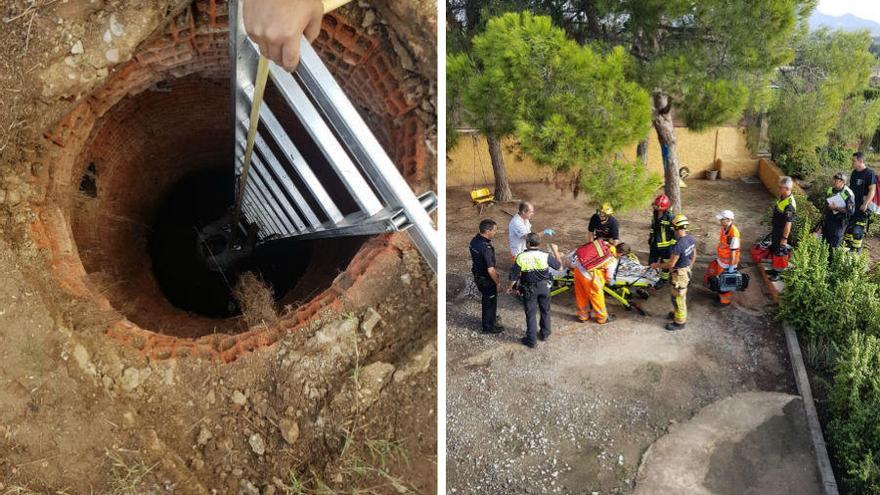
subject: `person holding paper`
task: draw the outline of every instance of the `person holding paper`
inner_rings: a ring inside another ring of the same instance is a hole
[[[832,178],[832,185],[827,189],[825,206],[822,213],[821,228],[822,238],[832,249],[841,246],[847,226],[849,217],[855,212],[855,196],[852,190],[846,186],[846,179],[843,172],[836,172]]]

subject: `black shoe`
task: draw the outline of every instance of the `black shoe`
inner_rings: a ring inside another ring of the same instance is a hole
[[[501,333],[506,329],[502,326],[500,325],[496,325],[491,329],[483,329],[482,332],[488,334],[497,334]]]
[[[769,280],[774,281],[778,281],[780,277],[780,273],[773,269],[771,269],[766,271]]]
[[[671,311],[667,314],[666,318],[669,320],[674,320],[674,312]]]
[[[665,329],[669,331],[674,331],[684,329],[686,326],[686,324],[681,324],[673,322],[665,325]]]
[[[539,340],[544,341],[548,340],[550,335],[550,332],[545,333],[541,332],[539,332],[538,337]]]
[[[536,344],[532,343],[525,337],[524,337],[520,339],[520,342],[524,345],[530,348],[535,348]]]

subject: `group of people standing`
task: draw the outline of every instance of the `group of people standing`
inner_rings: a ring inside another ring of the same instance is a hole
[[[538,249],[544,236],[555,234],[550,228],[537,234],[531,231],[531,220],[536,210],[531,203],[522,202],[508,224],[509,251],[513,264],[505,285],[496,267],[495,249],[491,242],[498,230],[495,220],[487,219],[480,221],[479,232],[471,241],[472,270],[476,284],[482,295],[482,332],[499,333],[504,330],[497,315],[497,299],[500,292],[517,293],[522,299],[526,316],[526,335],[521,340],[526,346],[534,347],[538,340],[546,340],[551,334],[550,295],[553,279],[551,270],[572,269],[578,320],[605,324],[615,319],[606,309],[603,290],[612,279],[611,264],[585,262],[585,257],[618,253],[627,249],[620,241],[618,221],[614,218],[612,205],[603,204],[589,220],[586,243],[566,257],[561,256],[557,244],[549,243],[549,252]],[[661,193],[652,203],[653,214],[649,237],[649,266],[661,273],[656,288],[669,284],[672,307],[665,328],[671,331],[685,328],[687,321],[687,293],[697,252],[695,238],[688,233],[690,222],[684,214],[671,212],[671,200]],[[865,165],[862,153],[854,153],[852,159],[853,166],[848,188],[843,172],[834,174],[832,185],[826,192],[826,203],[820,225],[823,238],[832,247],[844,246],[854,250],[861,249],[876,188],[876,175]],[[753,248],[751,254],[756,263],[769,258],[772,262],[771,279],[788,266],[789,239],[796,212],[793,179],[783,176],[778,183],[778,196],[774,204],[769,247]],[[736,273],[741,260],[741,236],[732,210],[722,210],[715,217],[720,227],[715,259],[708,264],[703,281],[707,286],[713,278],[726,273]],[[718,292],[716,304],[722,307],[732,304],[732,292]]]

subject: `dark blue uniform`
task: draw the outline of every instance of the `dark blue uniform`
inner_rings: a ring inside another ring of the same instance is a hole
[[[847,226],[847,220],[855,212],[854,194],[848,187],[844,186],[841,190],[835,190],[830,186],[826,191],[826,200],[838,194],[844,199],[846,212],[839,212],[831,211],[826,202],[826,205],[823,211],[822,225],[822,236],[831,248],[839,247],[842,243]]]
[[[862,212],[860,208],[869,192],[870,186],[876,183],[875,171],[866,167],[863,171],[851,171],[849,186],[854,194],[854,212],[850,219],[845,239],[847,247],[855,251],[860,251],[862,247],[864,238],[867,232],[868,224],[868,219],[871,214],[870,210]]]
[[[535,248],[529,248],[517,256],[513,267],[510,273],[510,281],[519,280],[519,289],[522,297],[527,323],[527,331],[523,343],[533,348],[537,342],[538,325],[536,318],[540,313],[540,337],[545,340],[551,334],[551,324],[549,310],[551,278],[550,268],[561,269],[561,262],[550,254]]]
[[[497,286],[490,276],[488,269],[496,266],[495,252],[490,240],[478,234],[470,242],[469,248],[472,259],[472,271],[475,282],[482,295],[482,332],[492,332],[495,326],[497,311]]]

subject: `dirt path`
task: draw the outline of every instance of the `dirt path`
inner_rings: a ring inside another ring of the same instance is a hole
[[[551,312],[554,326],[552,339],[531,352],[517,342],[523,331],[522,306],[510,296],[500,297],[499,312],[508,330],[497,337],[478,334],[479,301],[466,293],[470,261],[465,247],[479,220],[476,210],[468,206],[467,190],[448,190],[448,281],[447,297],[448,399],[448,486],[460,493],[629,493],[634,489],[637,470],[646,449],[675,425],[687,421],[707,405],[745,390],[794,393],[783,338],[765,311],[766,300],[757,282],[745,293],[736,295],[734,307],[721,310],[711,305],[711,294],[693,283],[689,299],[690,319],[687,330],[669,334],[661,328],[670,305],[666,289],[643,303],[648,316],[623,312],[619,306],[609,305],[620,320],[603,327],[575,322],[572,295],[556,296]],[[762,217],[770,198],[758,183],[690,181],[683,194],[702,255],[714,252],[717,235],[714,217],[715,209],[734,209],[747,246],[764,231],[757,219]],[[544,184],[514,185],[514,195],[535,202],[534,231],[549,227],[558,230],[554,240],[564,248],[575,248],[591,213],[583,202]],[[622,238],[638,250],[645,250],[648,210],[620,216]],[[501,254],[506,250],[506,226],[516,204],[506,204],[485,212],[502,226],[495,249]],[[510,259],[499,255],[502,274],[510,268]],[[701,278],[706,262],[701,261],[695,271]]]

